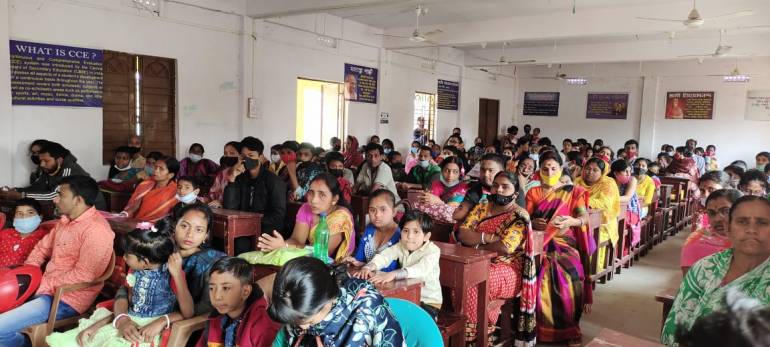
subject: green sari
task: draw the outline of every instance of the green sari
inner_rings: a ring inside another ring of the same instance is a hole
[[[661,340],[662,343],[668,346],[678,346],[675,337],[677,328],[691,329],[696,320],[715,311],[725,310],[725,295],[729,288],[735,287],[746,295],[761,301],[765,305],[770,304],[770,257],[757,267],[726,285],[721,284],[730,266],[733,255],[733,249],[728,249],[703,259],[690,268],[683,280],[671,310],[664,324]]]

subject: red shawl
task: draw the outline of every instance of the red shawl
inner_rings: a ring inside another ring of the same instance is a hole
[[[345,157],[344,166],[347,168],[359,168],[364,161],[364,158],[362,154],[358,152],[359,142],[355,136],[347,136],[350,141],[350,146],[346,147],[344,153],[344,159]]]

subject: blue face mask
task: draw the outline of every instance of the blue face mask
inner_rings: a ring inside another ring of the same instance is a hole
[[[26,234],[30,233],[36,230],[40,224],[42,220],[40,216],[36,214],[36,216],[24,218],[14,218],[13,225],[14,227],[19,233]]]
[[[146,166],[145,168],[145,172],[146,172],[148,176],[152,176],[154,172],[154,168],[151,166]]]
[[[423,168],[428,168],[430,164],[430,162],[426,160],[422,160],[419,162],[419,166]]]
[[[418,150],[418,148],[414,147],[413,146],[410,150],[411,153],[413,154],[417,154]]]
[[[194,202],[197,198],[197,193],[194,191],[182,196],[181,196],[177,194],[176,197],[177,200],[185,204],[190,204]]]

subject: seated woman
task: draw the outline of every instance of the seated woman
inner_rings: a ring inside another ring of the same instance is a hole
[[[131,167],[131,157],[136,151],[136,149],[128,146],[121,146],[114,150],[114,158],[108,174],[108,179],[100,182],[99,183],[100,188],[117,192],[130,192],[136,183],[134,178],[138,172],[142,171],[142,169]]]
[[[631,168],[625,160],[617,160],[611,164],[610,175],[615,181],[618,187],[620,195],[620,203],[627,203],[626,211],[619,212],[626,214],[625,222],[625,226],[631,229],[631,246],[635,246],[640,242],[641,236],[641,206],[636,192],[638,183],[637,179],[631,174]]]
[[[189,290],[194,303],[194,315],[207,314],[213,310],[209,296],[209,282],[208,273],[214,263],[219,259],[227,255],[223,252],[209,248],[209,243],[213,216],[210,208],[201,204],[187,206],[181,211],[180,216],[176,221],[173,236],[182,260],[182,267]]]
[[[221,208],[223,204],[224,191],[229,181],[228,177],[232,174],[232,170],[238,162],[242,146],[236,141],[231,141],[224,145],[223,155],[220,159],[220,165],[219,170],[208,192],[208,196],[204,197],[202,200],[210,206],[216,208]]]
[[[121,214],[127,217],[138,219],[145,221],[155,221],[160,219],[169,214],[177,201],[175,197],[177,193],[177,188],[176,179],[180,166],[179,162],[173,157],[163,157],[155,162],[152,178],[144,181],[137,186],[129,201]]]
[[[517,204],[523,207],[526,203],[525,198],[529,190],[534,187],[540,185],[539,176],[536,174],[537,164],[531,157],[527,157],[520,160],[519,161],[516,172],[517,176],[519,190],[517,200]]]
[[[608,163],[598,158],[590,158],[583,169],[581,177],[577,178],[575,184],[584,188],[589,192],[589,207],[593,209],[601,211],[602,217],[602,222],[599,231],[600,231],[599,242],[603,242],[609,240],[614,248],[619,240],[618,227],[618,218],[620,211],[620,195],[618,187],[614,180],[604,174]],[[603,270],[606,256],[606,247],[598,248],[597,272]]]
[[[661,339],[662,343],[669,346],[678,346],[675,336],[677,328],[689,330],[697,319],[710,313],[725,310],[725,294],[734,287],[746,296],[756,299],[763,305],[770,305],[770,230],[770,201],[763,197],[753,196],[744,196],[735,201],[729,211],[727,234],[732,244],[731,248],[702,259],[693,265],[684,277],[670,312],[664,324]]]
[[[548,342],[568,341],[570,346],[580,346],[582,337],[579,322],[584,310],[589,311],[592,300],[592,288],[587,269],[582,268],[596,248],[585,227],[588,223],[588,193],[584,188],[573,185],[563,185],[559,182],[562,172],[562,164],[560,156],[553,151],[546,151],[539,156],[541,186],[531,188],[526,196],[527,211],[531,217],[533,230],[546,232],[543,239],[544,251],[541,257],[543,263],[538,275],[540,298],[537,304],[537,341]]]
[[[746,195],[750,195],[766,197],[767,191],[768,186],[767,177],[762,171],[756,170],[748,170],[741,175],[740,180],[738,184],[738,189],[742,191]]]
[[[653,200],[655,193],[656,186],[653,180],[648,174],[648,166],[650,162],[645,158],[637,158],[633,163],[633,177],[638,181],[637,189],[637,193],[641,207],[641,213],[640,217],[642,218],[646,217],[650,207],[653,203]]]
[[[395,221],[396,210],[395,209],[395,197],[393,193],[386,189],[379,189],[369,194],[369,201],[368,214],[370,222],[367,226],[362,237],[358,242],[354,256],[346,258],[345,262],[360,267],[371,261],[374,256],[391,246],[399,242],[401,233],[400,229]],[[388,266],[380,270],[388,273],[398,268],[398,263],[394,261]]]
[[[730,208],[735,201],[743,195],[740,191],[732,189],[722,189],[709,193],[703,213],[708,218],[708,222],[705,227],[698,228],[689,235],[682,248],[680,265],[684,275],[692,265],[701,259],[724,250],[730,248],[731,244],[727,234],[727,218]]]
[[[308,244],[312,245],[315,238],[316,230],[321,214],[325,214],[329,232],[329,241],[328,245],[329,255],[335,262],[341,262],[352,254],[355,240],[353,217],[348,208],[348,202],[342,198],[339,184],[336,178],[332,174],[324,172],[318,175],[311,181],[306,203],[302,205],[296,216],[296,223],[291,237],[285,241],[278,231],[273,230],[272,235],[266,231],[260,236],[258,247],[263,253],[286,247],[298,248],[302,249]]]
[[[692,230],[694,232],[698,230],[707,230],[709,227],[709,220],[705,212],[707,199],[711,193],[717,190],[730,188],[730,176],[726,173],[722,171],[710,171],[702,175],[699,181],[698,187],[700,192],[700,200],[693,217]]]
[[[461,172],[463,165],[463,161],[460,157],[454,156],[450,156],[442,161],[440,165],[441,173],[431,184],[428,191],[422,193],[414,204],[414,208],[427,214],[435,221],[439,221],[451,224],[455,222],[452,217],[455,210],[463,201],[468,189],[467,183],[462,181]]]
[[[492,188],[492,194],[487,201],[477,204],[469,214],[459,230],[459,240],[463,245],[498,252],[498,257],[494,258],[489,269],[489,278],[487,284],[489,300],[516,298],[521,293],[522,301],[519,314],[525,318],[524,331],[518,331],[515,335],[525,343],[534,343],[535,310],[526,307],[534,308],[534,304],[537,300],[537,293],[534,285],[535,277],[534,251],[531,232],[529,228],[529,216],[526,211],[515,203],[518,187],[518,181],[514,175],[508,172],[502,171],[495,176]],[[466,326],[466,341],[476,340],[478,318],[475,314],[477,310],[477,289],[473,288],[467,293],[458,293],[454,295],[467,295],[465,311],[469,314]],[[492,329],[501,312],[501,304],[490,306],[487,310],[490,327]]]
[[[195,177],[200,180],[201,184],[204,187],[204,191],[208,191],[217,175],[220,170],[218,165],[211,160],[204,158],[204,147],[198,143],[193,143],[190,147],[188,153],[188,157],[184,158],[180,163],[179,176],[190,176]]]
[[[36,200],[29,198],[24,198],[17,201],[13,213],[13,227],[8,229],[0,230],[0,267],[4,267],[23,263],[39,241],[46,236],[54,224],[49,224],[49,226],[41,225],[42,220],[41,216],[42,210],[41,205]]]
[[[364,162],[364,157],[360,151],[359,153],[359,142],[355,136],[348,135],[345,142],[344,152],[343,152],[345,160],[344,164],[345,168],[352,170],[353,172],[357,172],[360,167]]]
[[[309,347],[322,346],[333,347],[379,347],[402,346],[405,340],[400,325],[385,302],[383,297],[371,283],[360,279],[347,277],[345,273],[334,271],[318,259],[307,257],[301,257],[288,261],[277,274],[271,297],[268,313],[272,320],[285,326],[279,331],[279,339],[286,338],[280,346]]]

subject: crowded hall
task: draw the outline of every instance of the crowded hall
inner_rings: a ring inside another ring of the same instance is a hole
[[[303,0],[0,0],[0,38],[8,42],[0,52],[0,347],[386,347],[417,346],[770,347],[770,2],[763,0]]]

